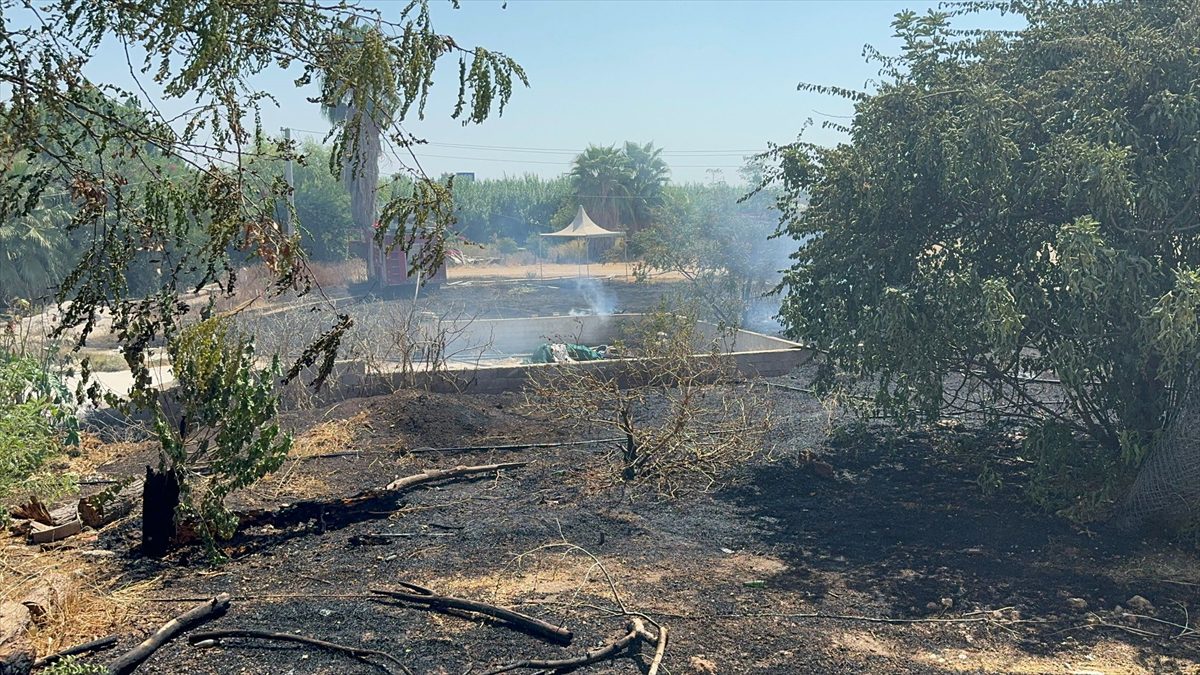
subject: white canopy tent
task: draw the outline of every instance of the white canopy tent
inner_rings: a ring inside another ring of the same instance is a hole
[[[567,226],[559,231],[540,234],[541,237],[576,238],[582,238],[587,242],[586,247],[585,259],[590,276],[590,239],[624,237],[624,232],[607,230],[594,222],[586,212],[581,204],[574,220]]]

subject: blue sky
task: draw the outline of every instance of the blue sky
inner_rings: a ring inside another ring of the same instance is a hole
[[[795,139],[806,119],[822,120],[851,114],[848,101],[797,91],[799,81],[862,89],[878,70],[861,56],[865,43],[891,54],[898,48],[889,21],[903,8],[924,12],[937,3],[884,0],[806,1],[661,1],[509,0],[505,8],[498,0],[463,0],[461,10],[435,0],[432,10],[437,31],[454,35],[460,45],[482,45],[514,57],[527,71],[531,87],[517,90],[505,115],[468,128],[449,118],[457,90],[456,65],[448,63],[441,70],[423,122],[412,121],[408,127],[431,142],[419,151],[424,168],[433,175],[447,171],[474,171],[480,178],[533,173],[550,177],[567,171],[573,154],[589,143],[614,144],[627,140],[652,141],[663,149],[676,181],[704,181],[716,170],[733,183],[744,154]],[[255,79],[255,84],[272,92],[281,105],[264,109],[263,120],[269,131],[291,126],[303,138],[328,129],[317,106],[304,100],[316,92],[296,89],[289,73],[270,71]],[[93,77],[125,70],[124,58],[114,49],[105,49],[90,68]],[[838,133],[814,128],[807,138],[822,143],[838,142]],[[975,17],[973,27],[1011,26],[1011,20]],[[367,2],[387,13],[398,13],[404,2]]]

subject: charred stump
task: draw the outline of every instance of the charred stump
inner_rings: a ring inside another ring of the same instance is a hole
[[[169,469],[157,471],[147,466],[142,496],[143,510],[142,535],[142,550],[144,555],[159,558],[165,556],[176,533],[176,515],[180,494],[180,481],[177,473]]]

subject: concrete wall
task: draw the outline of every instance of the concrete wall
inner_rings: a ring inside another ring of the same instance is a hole
[[[625,359],[563,364],[488,365],[487,359],[506,356],[526,356],[547,341],[570,342],[590,345],[611,344],[622,337],[622,328],[643,317],[634,313],[605,316],[547,317],[478,320],[463,323],[450,332],[457,337],[447,345],[447,353],[453,354],[460,365],[473,360],[479,364],[436,373],[368,373],[361,365],[345,364],[337,374],[338,385],[361,395],[380,394],[411,386],[442,392],[500,393],[521,390],[530,377],[543,368],[573,368],[599,370],[606,376],[624,380],[628,373],[636,371],[636,365]],[[743,330],[721,340],[724,360],[744,377],[767,377],[785,375],[812,358],[812,353],[798,344],[778,338]],[[708,341],[720,334],[714,325],[701,324],[702,333]]]

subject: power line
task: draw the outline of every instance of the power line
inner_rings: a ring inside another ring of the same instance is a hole
[[[540,154],[564,154],[577,155],[581,153],[579,149],[536,148],[524,146],[502,146],[429,142],[425,145],[441,147],[529,153]],[[767,151],[765,149],[749,150],[675,150],[661,149],[661,155],[742,156],[756,154]]]
[[[415,146],[426,146],[474,150],[497,151],[539,154],[558,154],[579,155],[582,151],[578,149],[554,148],[540,148],[525,146],[511,146],[433,142],[430,141],[422,143],[414,143]],[[718,150],[694,149],[680,150],[660,149],[662,155],[697,156],[744,156],[758,154],[766,152],[765,148],[750,150],[732,150],[728,149]],[[294,129],[295,131],[325,136],[328,132],[303,129]]]
[[[453,159],[467,161],[479,161],[524,164],[540,164],[562,166],[571,163],[568,161],[553,161],[495,158],[471,157],[443,155],[426,153],[419,153],[419,157],[428,157],[446,159]],[[718,168],[741,169],[741,165],[694,164],[671,164],[671,168]]]

